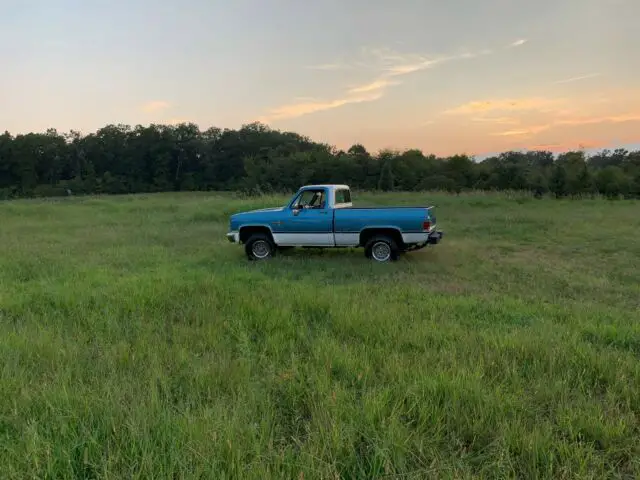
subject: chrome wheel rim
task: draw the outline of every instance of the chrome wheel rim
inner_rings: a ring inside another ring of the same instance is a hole
[[[375,260],[380,262],[384,262],[390,259],[391,255],[391,248],[387,243],[383,242],[378,242],[373,245],[372,251],[372,255]]]
[[[267,242],[263,240],[259,240],[254,242],[252,246],[252,253],[256,258],[263,259],[269,256],[270,252],[270,248]]]

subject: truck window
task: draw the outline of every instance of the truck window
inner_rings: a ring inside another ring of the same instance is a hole
[[[335,192],[335,203],[338,204],[345,203],[349,203],[351,202],[350,191],[347,189],[337,189]]]
[[[325,208],[325,193],[323,189],[314,190],[310,190],[312,189],[303,191],[294,202],[291,208],[314,208],[318,209]]]

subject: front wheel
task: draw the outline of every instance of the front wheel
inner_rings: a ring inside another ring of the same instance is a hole
[[[370,239],[365,246],[365,256],[377,262],[383,263],[397,260],[399,255],[399,250],[397,244],[391,237],[384,235],[377,235]]]
[[[258,233],[251,236],[247,241],[245,245],[245,252],[250,260],[263,260],[268,259],[274,256],[276,252],[276,247],[271,239],[267,234]]]

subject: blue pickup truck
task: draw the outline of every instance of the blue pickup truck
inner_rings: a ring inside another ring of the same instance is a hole
[[[286,206],[256,210],[234,214],[230,219],[230,226],[227,237],[230,242],[243,244],[248,258],[252,260],[262,260],[274,256],[278,250],[295,247],[318,247],[322,248],[363,247],[366,257],[378,262],[396,261],[400,253],[419,249],[431,244],[437,244],[443,236],[443,232],[436,229],[436,218],[432,207],[371,207],[357,208],[352,205],[350,188],[346,185],[309,185],[299,189]]]

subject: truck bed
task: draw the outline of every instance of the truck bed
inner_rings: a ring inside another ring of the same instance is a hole
[[[401,206],[399,207],[351,207],[334,210],[334,233],[355,233],[367,228],[382,228],[386,227],[399,229],[403,232],[410,233],[423,231],[423,222],[429,220],[435,224],[435,217],[431,211],[432,207],[413,207]]]

